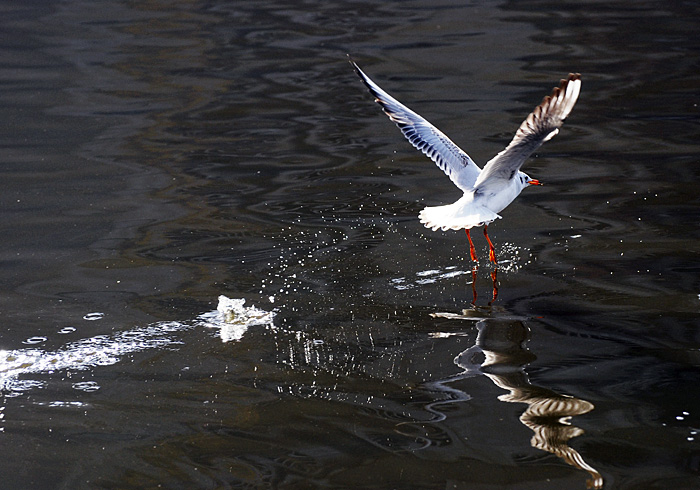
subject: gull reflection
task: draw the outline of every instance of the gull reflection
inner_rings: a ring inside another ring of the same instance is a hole
[[[497,273],[498,269],[494,269],[494,270],[490,272],[490,277],[492,281],[492,299],[487,303],[490,307],[494,301],[495,302],[498,296],[498,286]],[[471,271],[472,280],[471,282],[473,298],[471,304],[476,305],[478,295],[476,287],[477,279],[478,266],[474,266]]]
[[[569,440],[584,433],[583,429],[571,425],[571,418],[591,411],[595,406],[588,401],[557,393],[549,389],[532,385],[523,367],[537,358],[523,345],[528,338],[529,330],[521,320],[495,321],[491,319],[481,319],[476,325],[478,332],[475,344],[458,355],[453,362],[463,370],[461,374],[437,383],[444,386],[444,382],[451,382],[458,378],[473,376],[475,371],[488,377],[494,384],[509,392],[498,397],[500,401],[526,404],[527,408],[520,417],[520,421],[534,433],[531,442],[532,447],[554,454],[571,466],[588,472],[591,478],[587,482],[587,488],[599,489],[603,487],[603,479],[600,473],[585,461],[577,451],[566,444]],[[475,320],[465,312],[464,316],[451,313],[434,313],[435,317]]]

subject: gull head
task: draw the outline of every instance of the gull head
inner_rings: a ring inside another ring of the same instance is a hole
[[[521,189],[531,185],[542,185],[539,180],[535,179],[533,179],[529,176],[523,172],[518,172],[518,180],[521,187]]]

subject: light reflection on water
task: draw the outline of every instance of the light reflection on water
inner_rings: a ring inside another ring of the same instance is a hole
[[[9,488],[84,488],[87,481],[108,488],[172,487],[479,488],[584,488],[586,474],[610,488],[696,487],[700,332],[698,324],[697,179],[697,9],[692,3],[620,2],[326,2],[237,1],[133,4],[109,0],[101,8],[70,0],[54,4],[28,3],[0,15],[3,92],[0,97],[4,118],[0,205],[3,229],[1,312],[4,372],[2,472]],[[550,142],[526,167],[548,186],[521,196],[493,230],[502,262],[497,301],[491,302],[491,270],[483,264],[474,280],[463,234],[426,232],[415,214],[447,192],[443,173],[413,151],[375,109],[344,60],[348,51],[378,74],[481,162],[501,150],[526,111],[539,101],[542,84],[573,70],[584,73],[584,90],[563,140]],[[208,304],[221,293],[258,307],[259,329],[220,320]],[[468,314],[429,316],[437,311],[460,311],[479,292]],[[524,348],[522,323],[532,330]]]

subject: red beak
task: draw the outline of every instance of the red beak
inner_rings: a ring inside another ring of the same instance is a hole
[[[533,179],[526,182],[530,185],[542,185],[539,180],[535,179]]]

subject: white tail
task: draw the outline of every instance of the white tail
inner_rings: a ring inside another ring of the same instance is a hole
[[[473,209],[471,213],[467,215],[460,214],[459,212],[463,206],[456,206],[459,202],[448,205],[424,208],[419,214],[420,222],[434,231],[438,229],[446,230],[451,229],[455,230],[464,229],[468,229],[490,223],[501,216],[482,206]]]

